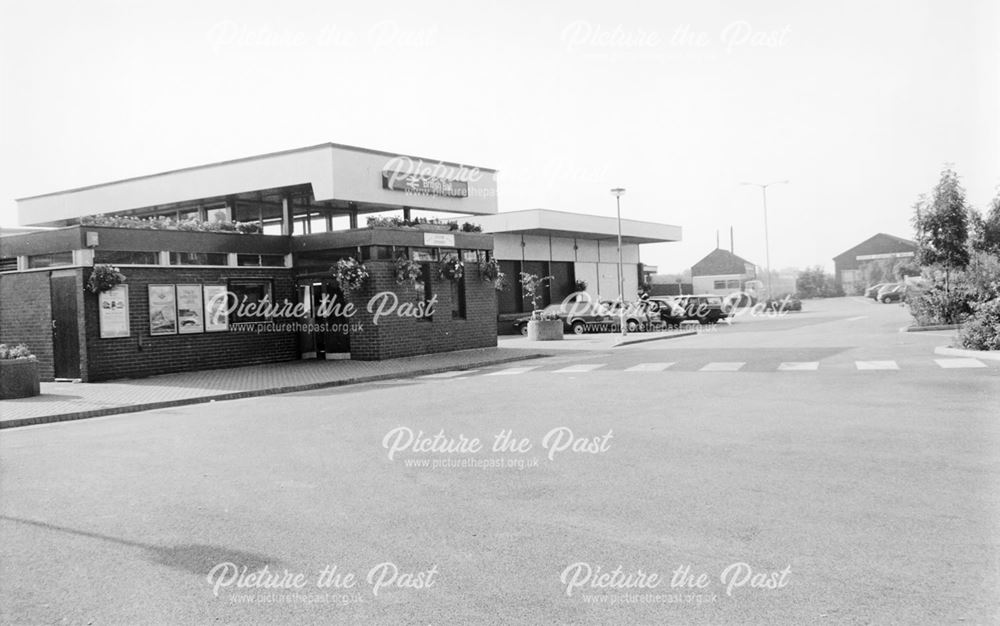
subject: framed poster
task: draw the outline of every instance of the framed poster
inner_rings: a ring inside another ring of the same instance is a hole
[[[198,284],[176,285],[176,291],[178,318],[178,333],[184,334],[204,333],[204,309],[202,297],[202,286]]]
[[[130,337],[128,285],[122,284],[100,293],[98,297],[99,305],[99,320],[100,338]]]
[[[150,331],[151,336],[177,334],[176,294],[174,285],[158,285],[150,284],[148,288]]]
[[[205,331],[208,332],[228,331],[228,291],[226,285],[203,285],[203,291],[204,309],[205,313],[204,317]]]

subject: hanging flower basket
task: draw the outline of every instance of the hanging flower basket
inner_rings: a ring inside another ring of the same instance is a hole
[[[464,264],[460,259],[457,254],[452,253],[448,253],[442,256],[440,264],[440,274],[441,278],[453,281],[461,280],[464,275]]]
[[[346,293],[360,289],[368,280],[370,275],[364,264],[360,263],[352,257],[338,261],[336,265],[331,267],[331,271],[341,290]]]
[[[95,264],[86,285],[87,289],[95,294],[107,291],[125,282],[126,278],[116,266],[107,264]]]
[[[487,258],[485,252],[479,259],[478,264],[478,268],[481,276],[484,281],[493,282],[495,285],[497,280],[501,275],[499,262],[495,258],[491,257]]]
[[[424,288],[422,277],[423,277],[422,268],[420,264],[404,256],[399,256],[395,262],[395,278],[397,284],[403,284],[408,282],[418,291]]]

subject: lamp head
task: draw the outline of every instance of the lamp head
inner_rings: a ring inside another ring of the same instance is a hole
[[[610,192],[617,197],[621,197],[620,196],[625,194],[626,190],[623,188],[614,188],[610,190]]]

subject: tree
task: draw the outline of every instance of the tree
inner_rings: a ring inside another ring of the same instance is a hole
[[[940,180],[935,188],[931,200],[922,195],[915,205],[915,215],[913,220],[918,246],[916,258],[920,266],[941,266],[945,271],[945,282],[947,291],[950,271],[963,269],[969,264],[970,256],[967,244],[969,232],[969,210],[966,204],[965,191],[960,184],[957,173],[948,166],[942,171]]]
[[[973,250],[1000,257],[1000,190],[997,195],[992,201],[984,219],[976,212],[971,212],[971,218],[973,229],[972,244]]]
[[[826,297],[832,297],[844,295],[833,276],[826,273],[822,266],[808,267],[800,272],[796,280],[796,289],[797,293],[800,298]]]

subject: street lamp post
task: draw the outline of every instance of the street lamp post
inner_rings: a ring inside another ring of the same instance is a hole
[[[623,266],[620,198],[627,191],[623,188],[615,188],[610,191],[616,197],[617,217],[617,221],[618,277],[619,305],[620,319],[620,328],[622,336],[627,336],[627,331],[625,321],[625,311],[623,281]]]
[[[748,186],[756,186],[761,188],[762,194],[764,218],[765,250],[765,256],[767,276],[767,299],[771,299],[773,294],[772,291],[772,282],[769,253],[768,217],[767,214],[767,198],[766,191],[767,187],[777,184],[788,184],[789,180],[783,180],[779,181],[774,181],[764,184],[748,182],[742,182],[741,185]]]

